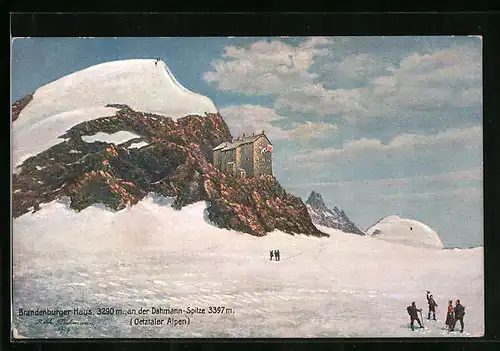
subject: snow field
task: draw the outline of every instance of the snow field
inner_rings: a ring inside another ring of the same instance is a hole
[[[63,200],[44,205],[39,212],[26,214],[13,221],[14,308],[58,307],[62,308],[107,306],[116,308],[163,307],[175,308],[221,306],[234,309],[234,315],[191,315],[191,324],[185,327],[129,326],[124,317],[107,318],[93,316],[94,328],[72,328],[70,337],[362,337],[452,336],[439,328],[444,322],[423,321],[429,329],[411,332],[406,307],[413,301],[426,312],[425,290],[431,290],[438,304],[438,319],[444,320],[447,300],[460,298],[466,307],[466,333],[457,336],[481,336],[484,330],[483,275],[483,248],[464,250],[438,250],[412,247],[345,233],[322,227],[318,228],[331,234],[330,238],[316,238],[275,232],[261,238],[217,228],[203,221],[205,204],[200,202],[176,211],[168,207],[170,200],[151,194],[137,205],[118,212],[112,212],[99,205],[92,206],[78,213],[71,211]],[[31,325],[19,317],[13,317],[20,335],[32,337],[62,337],[56,330]],[[269,250],[280,248],[282,261],[269,261]]]

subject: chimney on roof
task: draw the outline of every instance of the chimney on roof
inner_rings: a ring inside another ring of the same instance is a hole
[[[263,136],[265,134],[263,129],[262,134]]]
[[[253,132],[252,135],[253,137],[255,134],[255,132]]]
[[[245,138],[245,133],[243,133],[242,138]]]

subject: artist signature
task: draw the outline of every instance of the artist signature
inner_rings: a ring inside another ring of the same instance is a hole
[[[53,325],[55,326],[57,331],[64,335],[68,334],[72,326],[88,326],[92,325],[92,322],[86,321],[79,321],[72,319],[55,319],[51,318],[49,319],[38,319],[35,324],[49,325]]]

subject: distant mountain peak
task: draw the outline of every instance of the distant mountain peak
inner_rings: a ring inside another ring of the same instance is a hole
[[[349,233],[364,235],[366,234],[358,228],[347,216],[344,211],[334,206],[333,210],[327,207],[324,202],[321,194],[313,190],[307,199],[306,204],[312,221],[315,224],[340,230]]]
[[[320,210],[328,210],[328,209],[325,204],[321,195],[321,194],[313,190],[309,196],[305,204],[309,204],[312,208]]]

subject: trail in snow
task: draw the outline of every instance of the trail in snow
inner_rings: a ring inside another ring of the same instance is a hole
[[[91,328],[72,327],[67,337],[332,337],[481,336],[484,330],[483,273],[483,248],[464,250],[440,250],[411,247],[319,227],[330,234],[331,238],[316,238],[275,232],[261,238],[216,228],[203,220],[204,203],[197,203],[177,212],[168,207],[172,200],[150,195],[136,206],[119,212],[108,211],[101,206],[92,206],[79,213],[72,212],[64,201],[54,201],[33,214],[26,214],[14,220],[13,247],[13,309],[42,307],[59,308],[96,308],[100,306],[131,308],[171,307],[175,308],[221,306],[234,309],[234,315],[193,315],[189,327],[130,326],[127,317],[88,317],[95,325]],[[426,312],[425,289],[431,290],[438,303],[438,322],[424,320],[427,329],[413,332],[408,328],[409,322],[405,307],[413,301]],[[442,329],[447,300],[460,298],[466,307],[466,333],[451,334]],[[64,337],[55,328],[33,324],[31,319],[14,315],[14,324],[21,335],[32,337]],[[280,249],[282,261],[269,261],[270,249]]]

